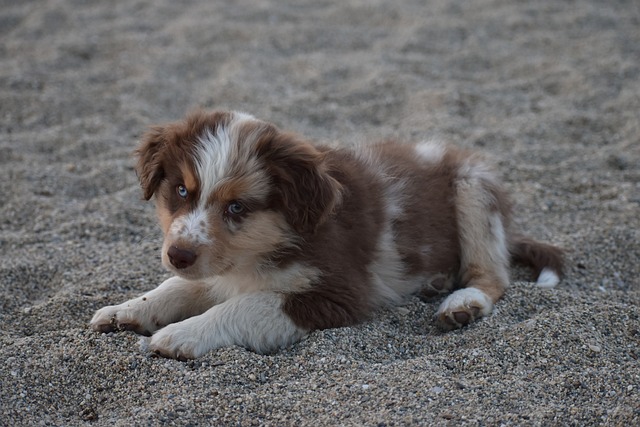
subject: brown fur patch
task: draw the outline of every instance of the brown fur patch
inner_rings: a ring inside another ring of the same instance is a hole
[[[209,202],[219,201],[226,202],[241,199],[248,194],[252,186],[250,179],[241,177],[239,178],[233,178],[226,180],[217,186],[214,192],[209,196]]]
[[[322,272],[322,276],[311,291],[290,294],[286,297],[283,309],[298,326],[309,329],[321,329],[354,324],[367,318],[375,305],[373,298],[369,274],[367,267],[374,257],[376,247],[383,224],[381,189],[369,171],[355,160],[350,153],[344,151],[328,152],[325,158],[332,179],[336,181],[345,192],[343,201],[338,211],[314,231],[307,231],[303,236],[304,242],[300,252],[292,257],[313,266]],[[313,203],[311,194],[302,193],[297,196],[300,203]]]
[[[183,184],[190,193],[195,193],[199,186],[193,170],[191,166],[186,163],[183,163],[180,168],[182,175]]]
[[[434,273],[456,274],[459,264],[459,251],[455,204],[452,187],[457,171],[455,164],[448,155],[441,162],[430,164],[416,158],[414,146],[388,142],[375,147],[392,179],[405,181],[404,192],[406,196],[406,205],[402,207],[403,213],[393,224],[398,249],[406,264],[408,274]]]

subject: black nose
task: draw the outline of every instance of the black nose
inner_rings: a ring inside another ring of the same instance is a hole
[[[195,263],[197,256],[194,252],[176,247],[177,246],[171,246],[169,249],[167,254],[172,265],[178,269],[183,269],[191,266]]]

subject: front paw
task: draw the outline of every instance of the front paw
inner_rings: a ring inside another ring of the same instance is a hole
[[[189,327],[184,320],[183,322],[169,325],[158,331],[152,336],[147,348],[149,351],[166,358],[171,358],[183,361],[200,357],[204,355],[208,350],[204,342],[194,329]]]
[[[96,331],[105,333],[129,330],[141,335],[150,336],[155,329],[150,325],[142,321],[126,303],[120,305],[112,306],[108,306],[98,310],[95,314],[90,322],[91,328]]]

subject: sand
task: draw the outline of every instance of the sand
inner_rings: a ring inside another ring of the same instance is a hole
[[[636,1],[565,1],[441,0],[359,1],[138,1],[114,2],[7,0],[0,2],[0,344],[0,424],[10,426],[257,425],[640,425],[640,4]],[[512,286],[492,316],[460,331],[441,333],[431,321],[439,302],[412,300],[402,307],[380,311],[371,322],[355,327],[314,332],[302,342],[271,356],[261,356],[239,348],[224,348],[187,363],[145,355],[134,333],[101,334],[90,331],[87,324],[97,307],[121,302],[154,287],[167,277],[158,260],[161,238],[152,205],[142,201],[130,154],[148,125],[178,118],[194,107],[241,109],[322,142],[349,144],[391,137],[409,141],[437,138],[484,152],[498,164],[515,202],[520,226],[531,235],[567,249],[567,276],[555,290],[535,288],[526,270],[514,269]]]

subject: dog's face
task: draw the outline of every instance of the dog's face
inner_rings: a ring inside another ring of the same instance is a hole
[[[196,112],[183,121],[153,127],[144,137],[139,149],[137,171],[146,200],[155,195],[159,220],[165,236],[162,252],[163,265],[186,279],[200,279],[235,271],[256,271],[297,245],[306,234],[312,233],[323,223],[340,198],[340,186],[329,174],[321,152],[308,143],[293,135],[281,132],[274,126],[242,113]]]

